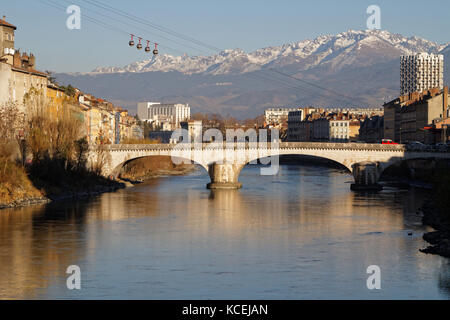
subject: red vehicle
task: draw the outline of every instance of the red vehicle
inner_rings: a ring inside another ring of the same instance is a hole
[[[387,145],[398,145],[398,143],[396,143],[389,139],[382,139],[382,144]]]

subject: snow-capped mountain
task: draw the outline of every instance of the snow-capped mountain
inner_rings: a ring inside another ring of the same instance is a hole
[[[362,106],[380,106],[385,102],[398,97],[400,81],[399,62],[400,55],[422,52],[435,53],[442,53],[445,59],[444,74],[444,84],[450,84],[450,43],[440,44],[417,37],[408,37],[383,31],[349,31],[336,35],[327,35],[311,40],[290,43],[281,46],[264,48],[248,53],[238,49],[225,51],[211,56],[174,56],[163,54],[152,60],[147,60],[133,63],[124,67],[97,68],[92,72],[79,74],[59,74],[55,76],[61,84],[71,84],[85,91],[107,99],[135,111],[137,101],[181,102],[190,104],[195,112],[214,112],[241,117],[255,116],[263,113],[265,108],[280,106],[291,106],[304,105],[344,107],[357,105]],[[295,76],[314,84],[311,86],[280,74],[275,71]],[[349,97],[344,101],[329,91],[339,92]]]
[[[211,56],[175,56],[164,54],[156,58],[133,63],[124,67],[98,67],[91,73],[120,73],[131,72],[135,73],[150,72],[162,72],[177,71],[184,74],[208,74],[213,75],[236,74],[251,72],[267,68],[277,68],[289,66],[294,66],[296,71],[304,71],[317,67],[326,68],[334,71],[338,71],[349,66],[362,67],[392,60],[403,54],[410,54],[418,52],[438,53],[449,49],[449,44],[439,44],[417,37],[407,38],[398,34],[393,34],[387,31],[368,30],[364,31],[355,31],[351,30],[337,35],[325,35],[312,40],[307,40],[291,43],[276,47],[269,47],[246,53],[240,49],[226,50]]]

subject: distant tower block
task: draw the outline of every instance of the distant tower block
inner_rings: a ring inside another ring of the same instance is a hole
[[[420,92],[434,88],[438,88],[443,89],[444,84],[443,81],[444,59],[443,55],[430,54],[426,53],[421,53],[413,55],[402,55],[400,61],[400,95],[406,95],[415,92]]]

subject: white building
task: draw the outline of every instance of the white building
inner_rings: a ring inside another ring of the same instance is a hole
[[[350,137],[350,121],[345,119],[339,120],[334,120],[334,119],[329,121],[330,130],[329,131],[329,141],[334,142],[348,142]]]
[[[138,104],[137,112],[140,119],[144,121],[148,121],[152,122],[157,121],[161,122],[161,119],[166,119],[172,124],[174,128],[178,128],[180,126],[180,122],[190,120],[190,108],[188,104],[162,104],[158,102],[142,102]]]
[[[443,89],[443,81],[444,59],[443,55],[439,55],[424,53],[420,53],[420,54],[401,56],[400,71],[400,95],[406,95],[415,92],[420,92],[434,88],[438,88]]]
[[[311,141],[328,142],[348,142],[350,138],[350,120],[346,120],[345,117],[341,119],[334,119],[320,118],[312,121],[312,134]]]

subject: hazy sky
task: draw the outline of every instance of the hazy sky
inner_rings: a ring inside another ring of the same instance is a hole
[[[317,0],[313,1],[283,0],[272,1],[262,0],[163,0],[159,1],[129,0],[99,0],[113,7],[142,18],[148,22],[157,24],[221,49],[241,48],[246,51],[251,51],[259,48],[314,38],[320,35],[341,33],[350,29],[361,30],[366,29],[366,10],[369,5],[375,4],[381,7],[381,25],[382,29],[408,36],[414,35],[441,43],[449,42],[450,18],[450,0],[407,1],[401,0],[390,1],[370,0]],[[126,33],[134,33],[152,41],[161,43],[160,53],[198,55],[211,54],[215,52],[200,46],[200,50],[189,48],[195,45],[131,20],[94,6],[88,2],[100,2],[93,0],[51,0],[64,9],[73,3],[81,7],[81,30],[70,30],[66,28],[67,13],[45,4],[46,0],[26,0],[24,1],[2,1],[0,15],[6,15],[8,21],[17,26],[16,37],[16,48],[34,52],[37,57],[38,68],[44,70],[80,72],[89,71],[98,66],[122,66],[132,62],[150,58],[148,54],[128,47],[128,38]],[[114,27],[106,29],[88,20],[94,18]],[[175,39],[175,43],[164,38]],[[164,45],[178,50],[167,49]]]

